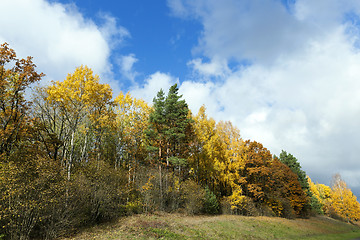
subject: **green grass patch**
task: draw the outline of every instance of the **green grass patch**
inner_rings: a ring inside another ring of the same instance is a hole
[[[167,229],[152,228],[151,227],[150,232],[154,233],[154,237],[158,239],[177,239],[179,240],[186,239],[185,237],[181,235],[171,231]]]
[[[160,213],[156,215],[136,215],[124,218],[115,223],[92,228],[70,239],[78,240],[83,239],[189,239],[261,239],[340,239],[353,239],[360,236],[360,227],[325,217],[316,217],[308,219],[301,219],[289,220],[281,218],[259,217],[249,217],[228,215],[210,216],[189,216],[177,214],[170,214]]]

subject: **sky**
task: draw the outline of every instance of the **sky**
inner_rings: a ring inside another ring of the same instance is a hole
[[[356,0],[161,0],[154,1],[141,0],[0,0],[1,11],[0,20],[0,43],[8,42],[20,57],[33,56],[38,70],[46,74],[41,84],[47,85],[52,80],[62,80],[77,67],[83,64],[92,68],[101,78],[101,82],[111,84],[115,98],[121,91],[129,93],[150,103],[161,87],[166,91],[172,84],[179,83],[180,92],[195,115],[202,104],[206,106],[208,115],[216,120],[230,121],[239,128],[243,139],[250,139],[260,142],[274,154],[279,155],[282,149],[296,157],[313,181],[329,185],[333,174],[339,173],[356,195],[360,197],[360,88],[360,1]]]

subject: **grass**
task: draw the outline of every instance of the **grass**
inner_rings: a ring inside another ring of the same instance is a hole
[[[360,227],[322,216],[308,219],[301,219],[289,220],[280,218],[260,217],[249,217],[229,215],[209,216],[189,216],[177,214],[171,214],[159,213],[150,215],[141,214],[123,218],[114,223],[97,226],[80,233],[68,239],[78,240],[83,239],[183,239],[282,239],[307,239],[311,240],[328,239],[353,239],[360,236]]]

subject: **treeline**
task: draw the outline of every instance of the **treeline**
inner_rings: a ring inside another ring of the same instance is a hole
[[[290,218],[305,217],[315,213],[326,214],[349,221],[357,221],[360,216],[360,208],[355,196],[339,176],[335,177],[333,188],[311,182],[295,157],[283,151],[278,157],[274,156],[258,142],[242,140],[238,129],[229,122],[218,122],[207,116],[205,107],[201,107],[197,114],[193,115],[179,93],[177,85],[172,86],[166,95],[161,89],[150,106],[144,101],[122,93],[113,100],[112,91],[108,85],[99,83],[99,77],[85,66],[79,67],[62,82],[52,82],[49,86],[32,88],[33,97],[30,102],[24,98],[25,91],[45,75],[36,72],[32,58],[18,59],[15,52],[4,43],[0,48],[0,238],[21,239],[38,238],[51,239],[71,233],[82,227],[114,219],[129,214],[158,211],[183,212],[190,214],[213,214],[224,213],[257,216],[264,215]]]

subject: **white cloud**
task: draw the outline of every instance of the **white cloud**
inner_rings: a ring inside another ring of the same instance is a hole
[[[179,82],[180,81],[169,74],[168,74],[160,72],[156,72],[148,77],[149,78],[145,79],[144,84],[140,85],[136,85],[131,88],[130,91],[133,96],[137,98],[140,98],[151,104],[153,99],[157,94],[157,92],[162,88],[166,95],[168,90],[174,84]]]
[[[239,60],[246,59],[252,61],[260,61],[264,63],[271,63],[277,55],[293,52],[297,52],[300,48],[304,46],[304,38],[307,32],[312,32],[320,35],[323,31],[314,27],[309,23],[304,23],[293,17],[279,1],[267,0],[249,0],[239,1],[235,0],[213,1],[205,1],[203,0],[194,2],[189,0],[183,0],[181,6],[186,6],[189,13],[201,20],[204,28],[198,46],[194,52],[202,52],[207,56],[211,58],[215,56],[226,59],[233,58]],[[174,8],[175,15],[178,11]]]
[[[50,3],[45,0],[2,0],[1,4],[0,25],[0,42],[6,41],[17,53],[19,57],[33,56],[36,64],[39,70],[47,74],[46,80],[52,79],[61,80],[65,78],[66,74],[74,71],[76,66],[87,65],[93,69],[95,73],[99,74],[105,78],[111,74],[111,65],[109,62],[109,57],[111,53],[111,43],[121,41],[130,35],[125,28],[116,25],[115,19],[106,15],[103,16],[104,25],[98,26],[92,21],[83,17],[77,10],[75,5],[64,5],[56,2]],[[116,89],[118,84],[106,79]]]
[[[122,75],[126,78],[134,82],[135,78],[135,77],[139,75],[133,68],[133,66],[138,60],[135,56],[134,54],[128,54],[130,55],[122,56],[118,59],[118,63],[120,67]]]
[[[332,174],[340,171],[351,187],[359,187],[360,177],[357,173],[360,171],[357,151],[360,132],[359,122],[360,116],[360,54],[353,44],[359,38],[358,31],[349,31],[349,27],[359,28],[356,24],[352,24],[345,16],[350,11],[354,14],[359,14],[360,5],[359,1],[321,0],[317,1],[303,0],[296,1],[289,11],[277,1],[273,0],[260,1],[256,0],[237,1],[233,0],[219,1],[197,1],[183,0],[174,7],[181,6],[180,11],[173,9],[173,13],[181,17],[188,16],[198,19],[203,25],[203,32],[195,49],[197,56],[189,65],[199,74],[200,80],[191,79],[182,84],[181,89],[192,110],[195,114],[202,102],[207,105],[208,114],[218,120],[232,120],[241,131],[243,137],[261,142],[275,154],[279,154],[282,148],[299,158],[304,168],[314,180],[328,184]],[[231,71],[226,65],[213,63],[237,61],[238,66]],[[226,72],[214,83],[207,75]],[[210,59],[209,63],[204,63],[199,55]],[[250,60],[250,65],[244,65],[242,60]]]
[[[201,106],[204,105],[206,106],[208,112],[215,113],[221,110],[221,106],[220,106],[216,96],[213,95],[215,94],[214,90],[217,86],[211,82],[198,82],[186,81],[181,84],[179,91],[179,93],[183,95],[183,97],[186,101],[194,114],[196,114]]]
[[[106,13],[99,13],[99,17],[103,20],[103,24],[99,29],[104,37],[110,45],[113,48],[120,44],[122,44],[125,39],[131,36],[128,30],[122,26],[118,26],[115,18],[110,15]]]
[[[168,1],[168,5],[172,11],[174,15],[183,17],[187,17],[188,15],[188,10],[183,4],[182,0],[171,0],[173,1]]]
[[[227,73],[231,72],[230,71],[227,66],[227,62],[223,59],[222,60],[215,58],[213,58],[211,62],[205,64],[201,58],[197,58],[188,62],[188,66],[189,66],[198,74],[211,77],[211,76],[218,77],[224,77]]]

